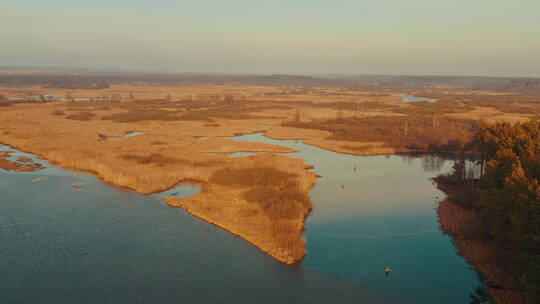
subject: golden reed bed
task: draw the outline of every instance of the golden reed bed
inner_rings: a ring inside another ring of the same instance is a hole
[[[0,88],[0,93],[9,96],[38,95],[48,93],[78,97],[116,97],[115,101],[99,102],[60,102],[17,104],[0,107],[0,141],[22,150],[36,154],[65,168],[91,172],[106,182],[142,193],[154,193],[169,189],[180,183],[188,181],[202,185],[202,192],[190,199],[164,198],[169,205],[182,208],[190,213],[240,236],[282,262],[295,264],[305,256],[304,223],[312,207],[308,194],[309,189],[315,184],[316,178],[304,161],[278,154],[295,151],[286,147],[260,143],[234,141],[228,138],[235,135],[262,132],[269,137],[277,139],[301,139],[306,143],[336,152],[360,155],[388,154],[407,151],[403,146],[395,147],[379,138],[397,137],[402,130],[407,134],[408,122],[421,121],[425,118],[424,125],[438,127],[439,116],[451,117],[459,105],[459,115],[465,115],[471,108],[457,101],[450,106],[438,105],[428,111],[443,111],[436,115],[427,113],[423,107],[384,103],[396,99],[394,91],[368,92],[339,88],[326,88],[296,89],[266,86],[164,86],[118,85],[104,90],[66,90],[35,87]],[[360,123],[365,119],[378,121],[376,128],[391,126],[391,134],[384,134],[367,141],[347,131],[347,122]],[[250,157],[229,157],[225,154],[235,152],[264,152]],[[141,135],[130,137],[123,136],[131,131],[140,131]],[[493,111],[473,112],[477,115],[487,113],[493,118]],[[328,127],[328,121],[337,125]],[[0,159],[6,167],[11,165]]]

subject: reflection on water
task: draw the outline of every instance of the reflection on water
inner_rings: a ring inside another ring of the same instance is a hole
[[[15,151],[13,157],[25,156],[45,165],[46,169],[34,172],[8,172],[0,169],[0,303],[230,303],[399,303],[391,298],[361,284],[340,279],[296,266],[288,266],[274,260],[253,246],[227,232],[187,214],[180,209],[168,207],[158,198],[163,195],[191,196],[199,188],[183,184],[162,194],[144,195],[110,186],[87,174],[60,169],[30,154],[19,152],[7,146],[0,145],[0,150]],[[31,183],[35,178],[45,178],[42,183]]]
[[[451,157],[451,155],[446,156],[441,154],[429,153],[410,153],[406,154],[402,154],[398,155],[404,161],[409,164],[413,165],[414,162],[420,159],[422,163],[422,167],[425,172],[434,172],[436,173],[441,171],[446,163]]]
[[[257,141],[292,147],[300,152],[287,154],[294,157],[299,157],[315,167],[313,171],[321,176],[310,194],[314,204],[314,210],[308,218],[306,233],[308,254],[301,266],[306,268],[355,281],[415,303],[468,303],[470,295],[479,284],[476,275],[462,257],[458,256],[449,237],[441,234],[436,213],[438,199],[445,196],[435,187],[431,179],[439,174],[452,171],[453,162],[443,155],[436,154],[362,157],[333,153],[295,141],[275,141],[258,134],[235,137],[241,141]],[[389,275],[384,275],[385,265],[390,265],[393,272]]]

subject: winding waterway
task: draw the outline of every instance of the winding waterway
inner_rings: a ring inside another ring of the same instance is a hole
[[[293,141],[274,141],[259,134],[235,137],[241,141],[260,141],[293,147],[301,152],[288,155],[304,158],[321,177],[311,194],[315,207],[307,222],[308,255],[302,264],[290,266],[278,262],[245,241],[177,209],[166,206],[159,198],[166,196],[188,197],[197,193],[197,188],[184,185],[157,195],[144,195],[110,186],[90,175],[61,169],[26,153],[17,153],[11,157],[30,156],[48,168],[34,172],[0,172],[0,303],[468,303],[468,297],[479,284],[474,273],[461,257],[457,256],[450,239],[439,231],[435,208],[442,195],[428,178],[450,170],[451,164],[438,157],[426,156],[421,158],[392,156],[359,157],[334,153]],[[391,265],[392,273],[386,276],[383,271],[386,264]],[[35,178],[44,178],[42,183],[31,183]],[[0,144],[0,150],[15,150]]]
[[[305,236],[308,241],[308,254],[301,267],[357,282],[412,303],[469,303],[469,297],[480,284],[476,274],[461,256],[457,255],[450,238],[440,231],[436,211],[437,203],[445,195],[436,188],[431,179],[439,174],[451,172],[453,163],[442,156],[430,154],[420,156],[404,155],[360,157],[335,153],[295,141],[272,140],[259,134],[236,137],[236,140],[265,142],[291,147],[301,152],[287,154],[301,158],[314,167],[313,171],[321,176],[311,193],[314,209],[307,221]],[[390,275],[384,275],[384,269],[387,264],[393,269]]]

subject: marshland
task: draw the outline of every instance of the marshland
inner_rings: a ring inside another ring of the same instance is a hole
[[[473,299],[503,301],[487,270],[464,244],[469,237],[481,235],[483,242],[490,241],[489,224],[480,219],[479,209],[464,209],[450,202],[464,199],[447,197],[440,176],[452,174],[461,162],[460,155],[479,156],[472,144],[481,129],[498,121],[519,122],[535,121],[540,113],[540,91],[516,85],[523,80],[483,79],[438,87],[430,85],[433,79],[417,80],[413,86],[389,80],[385,87],[367,80],[300,78],[246,77],[243,82],[215,77],[210,84],[199,76],[137,76],[136,80],[109,76],[0,76],[0,96],[4,96],[0,110],[0,142],[4,144],[0,160],[4,202],[17,202],[16,206],[4,203],[5,213],[14,215],[6,225],[6,239],[14,240],[17,233],[32,235],[33,229],[51,230],[34,244],[25,238],[13,243],[3,266],[23,265],[67,248],[62,259],[74,254],[67,274],[57,277],[63,289],[45,292],[53,299],[65,297],[72,285],[64,283],[74,278],[89,283],[77,275],[97,263],[104,271],[91,273],[126,280],[118,287],[141,286],[136,277],[126,278],[128,269],[137,268],[140,276],[155,280],[154,291],[170,290],[163,300],[192,298],[171,291],[175,284],[186,285],[186,270],[194,280],[218,284],[218,279],[226,277],[234,294],[242,293],[241,281],[251,281],[252,292],[245,292],[246,300],[266,296],[269,302],[285,300],[296,287],[309,292],[298,296],[300,300],[320,302],[337,295],[341,302],[368,301],[380,303],[463,303]],[[95,294],[97,300],[146,297],[137,290],[126,294],[110,289]],[[525,284],[514,277],[508,287],[525,300]],[[279,293],[262,286],[261,271],[280,287]],[[37,208],[51,220],[29,219],[23,215]],[[19,286],[29,266],[24,266],[21,276],[4,281]],[[23,289],[11,288],[7,294],[12,299],[21,298]],[[40,274],[54,270],[55,264],[36,266]],[[71,97],[59,101],[34,98],[51,95]],[[17,256],[28,249],[38,253],[39,258]],[[98,255],[73,252],[79,245]],[[48,235],[56,235],[52,246],[44,247]],[[90,243],[81,244],[76,235],[88,237]],[[478,169],[474,158],[466,160],[469,167]],[[391,275],[384,275],[385,264],[393,267]],[[200,266],[213,272],[194,274]],[[68,197],[52,204],[63,193],[69,193]],[[118,247],[99,240],[119,241]],[[35,164],[24,157],[41,158]],[[128,251],[122,266],[116,265]],[[31,284],[42,284],[38,276]],[[28,184],[38,178],[43,182]],[[41,170],[19,170],[28,167]],[[435,78],[443,84],[448,80]]]
[[[412,0],[312,1],[118,0],[0,0],[0,304],[239,303],[524,304],[540,303],[540,0],[442,1]]]

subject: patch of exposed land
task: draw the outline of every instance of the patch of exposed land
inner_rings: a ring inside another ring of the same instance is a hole
[[[460,88],[440,87],[404,92],[410,95],[434,98],[441,101],[434,103],[396,103],[400,91],[388,89],[358,89],[340,86],[302,86],[218,84],[147,85],[140,84],[116,84],[101,88],[69,89],[40,85],[0,87],[0,96],[5,96],[0,111],[0,142],[34,154],[67,168],[91,172],[106,182],[142,193],[162,192],[184,182],[199,183],[202,190],[196,197],[186,199],[164,198],[169,205],[182,208],[196,216],[240,236],[282,262],[295,263],[305,257],[304,222],[312,207],[308,194],[317,179],[303,159],[281,155],[295,151],[286,147],[262,143],[235,141],[229,138],[236,135],[261,132],[274,139],[296,139],[331,151],[360,155],[388,154],[415,151],[453,151],[468,141],[473,127],[482,120],[525,120],[540,114],[539,99],[527,93],[514,94],[476,93]],[[64,96],[67,101],[37,101],[29,97],[49,95]],[[240,157],[228,157],[227,152],[262,152],[255,155]],[[29,100],[6,100],[6,96],[25,97]],[[491,106],[485,104],[491,97],[495,100]],[[94,101],[72,101],[84,97]]]
[[[34,163],[31,159],[23,157],[19,157],[18,159],[13,161],[8,159],[13,151],[0,151],[0,169],[8,171],[30,172],[39,170],[44,169],[42,165],[38,163]]]

